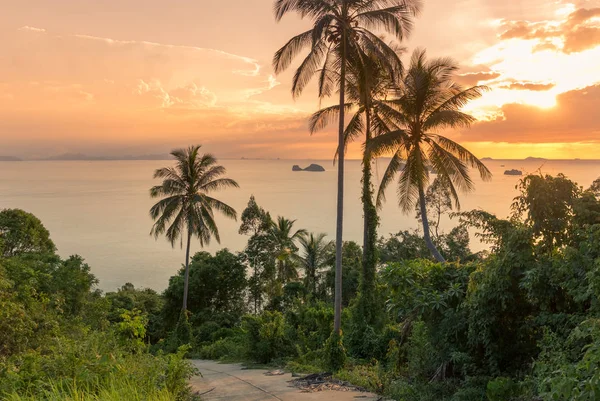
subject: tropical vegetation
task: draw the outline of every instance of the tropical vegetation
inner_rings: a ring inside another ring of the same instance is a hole
[[[237,219],[237,213],[232,207],[209,195],[212,191],[239,186],[235,180],[222,177],[226,172],[225,168],[219,164],[214,156],[210,154],[200,154],[200,144],[184,149],[177,149],[170,152],[176,162],[175,166],[157,169],[154,174],[154,178],[163,179],[162,183],[151,188],[150,193],[151,198],[162,198],[150,210],[150,215],[155,222],[150,233],[157,238],[164,234],[173,247],[179,238],[183,246],[183,237],[186,238],[185,278],[183,291],[182,310],[187,311],[190,248],[192,236],[196,237],[202,247],[209,244],[212,237],[220,243],[219,231],[214,219],[215,210],[232,219]]]
[[[162,293],[127,283],[113,292],[101,293],[91,268],[80,255],[61,259],[48,231],[36,216],[18,209],[0,210],[0,398],[11,400],[190,400],[195,397],[185,381],[197,373],[186,357],[276,365],[295,372],[331,371],[340,378],[399,401],[479,401],[596,400],[600,391],[600,178],[586,190],[563,175],[530,174],[519,181],[510,216],[495,216],[483,210],[461,211],[459,196],[474,190],[473,173],[487,181],[492,175],[476,156],[446,135],[448,130],[468,128],[475,120],[463,108],[488,89],[482,86],[464,88],[455,82],[456,62],[446,58],[428,58],[422,48],[413,51],[409,66],[402,64],[400,42],[409,34],[421,3],[416,0],[275,0],[276,20],[294,12],[311,21],[313,27],[289,40],[273,57],[275,73],[288,69],[296,55],[305,55],[293,78],[292,95],[299,96],[312,78],[317,78],[319,100],[338,94],[340,100],[316,112],[309,121],[311,133],[337,122],[337,195],[335,240],[302,227],[302,222],[286,216],[272,217],[252,195],[242,215],[238,234],[248,236],[243,251],[191,252],[194,237],[202,248],[220,237],[214,212],[237,220],[237,211],[212,195],[217,190],[239,187],[212,154],[201,154],[199,145],[173,151],[174,165],[156,170],[154,177],[163,181],[150,189],[150,196],[158,201],[150,210],[153,237],[165,236],[172,245],[186,243],[185,263],[170,279]],[[344,160],[348,143],[362,141],[363,244],[343,240]],[[419,221],[423,228],[378,236],[378,209],[386,199],[386,190],[396,178],[399,208]],[[375,192],[372,165],[379,156],[392,156]],[[489,249],[474,253],[469,245],[472,235]]]
[[[150,344],[162,337],[162,320],[160,316],[164,304],[162,296],[151,290],[138,290],[128,283],[116,292],[103,294],[97,288],[98,282],[83,258],[77,255],[64,259],[58,256],[49,232],[34,215],[18,209],[0,210],[0,332],[0,399],[13,401],[30,400],[90,400],[178,401],[193,400],[193,394],[186,381],[197,372],[184,358],[189,348],[182,347],[169,354],[156,350],[152,353]]]
[[[292,92],[294,97],[299,96],[312,78],[318,75],[318,88],[319,98],[325,98],[339,92],[338,115],[338,145],[337,212],[335,245],[336,253],[336,282],[334,332],[335,336],[341,336],[343,224],[344,196],[345,121],[347,70],[360,68],[365,58],[377,58],[392,71],[400,70],[402,65],[398,54],[375,32],[382,30],[391,34],[399,40],[405,38],[412,28],[412,18],[420,12],[420,2],[416,0],[276,0],[274,8],[276,20],[280,21],[286,14],[294,12],[311,20],[313,27],[289,40],[273,57],[274,72],[279,73],[288,68],[295,57],[308,47],[309,52],[296,71],[293,79]]]

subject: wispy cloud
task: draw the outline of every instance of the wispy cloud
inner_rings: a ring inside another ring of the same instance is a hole
[[[46,31],[46,30],[42,28],[38,28],[30,26],[24,26],[19,28],[20,31],[26,31],[40,33],[45,33]]]

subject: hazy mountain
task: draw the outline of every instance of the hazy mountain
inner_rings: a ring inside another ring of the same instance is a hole
[[[167,160],[171,158],[171,156],[167,154],[159,154],[141,155],[133,156],[135,155],[115,156],[89,156],[84,154],[78,153],[65,153],[65,154],[49,157],[42,160],[55,161],[104,161],[127,160]]]
[[[18,158],[19,157],[9,156],[4,156],[0,155],[0,161],[22,161],[22,159]]]

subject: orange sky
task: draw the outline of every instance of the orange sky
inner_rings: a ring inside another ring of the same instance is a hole
[[[272,0],[143,0],[23,0],[4,3],[0,19],[0,154],[34,158],[76,151],[91,155],[165,153],[173,147],[199,142],[219,157],[332,158],[336,136],[330,131],[308,136],[306,117],[320,106],[312,88],[294,103],[290,94],[291,71],[274,78],[270,64],[272,54],[292,36],[309,24],[291,16],[276,24],[272,15]],[[485,83],[494,89],[467,108],[481,120],[472,129],[448,133],[482,157],[517,158],[532,156],[555,158],[600,158],[600,0],[573,1],[521,0],[426,0],[423,14],[416,22],[416,29],[406,45],[427,47],[430,56],[452,56],[462,65],[460,81],[466,84]],[[352,147],[349,156],[358,156],[359,147]]]

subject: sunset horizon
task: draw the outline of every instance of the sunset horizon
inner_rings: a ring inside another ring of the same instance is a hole
[[[158,154],[191,143],[203,143],[204,149],[223,157],[332,159],[336,144],[334,128],[309,136],[307,118],[319,108],[314,81],[307,88],[306,93],[294,100],[290,94],[292,70],[276,76],[271,65],[272,53],[286,42],[288,35],[308,25],[294,16],[285,17],[285,24],[276,24],[272,17],[272,2],[257,0],[206,5],[183,3],[165,13],[160,2],[151,2],[143,18],[133,21],[129,19],[139,1],[101,6],[61,0],[50,10],[38,0],[39,6],[30,14],[31,5],[12,3],[0,18],[2,37],[0,41],[0,120],[1,154],[28,159],[46,158],[67,153],[82,153],[90,156]],[[430,57],[451,57],[461,65],[455,79],[464,86],[487,85],[491,90],[465,108],[478,119],[470,129],[450,130],[444,133],[461,143],[479,157],[508,158],[544,157],[551,159],[600,159],[600,113],[594,113],[600,106],[600,1],[508,1],[500,5],[488,0],[468,0],[463,7],[450,8],[438,0],[426,1],[402,57],[406,64],[413,48],[426,48]],[[213,21],[230,12],[231,26],[228,31],[219,31]],[[349,158],[360,158],[360,144],[350,145]],[[201,21],[191,22],[192,15],[198,15]],[[60,13],[60,9],[70,9],[72,13]],[[253,14],[257,20],[244,18]]]

